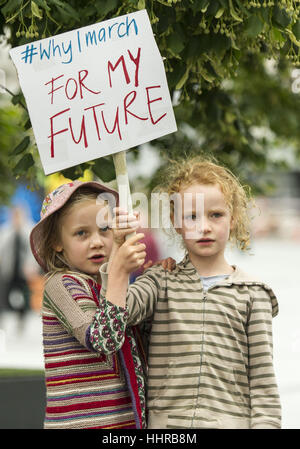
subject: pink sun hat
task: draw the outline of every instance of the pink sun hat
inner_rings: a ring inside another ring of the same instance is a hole
[[[100,192],[98,193],[109,193],[114,195],[116,205],[118,205],[118,201],[119,197],[118,192],[103,185],[96,181],[92,181],[84,182],[76,180],[62,185],[57,188],[46,196],[42,204],[40,215],[40,220],[33,228],[30,235],[30,242],[31,250],[36,260],[43,270],[47,272],[47,270],[42,258],[41,251],[42,243],[44,239],[44,233],[45,225],[47,225],[47,218],[64,206],[74,192],[81,187],[91,187]]]

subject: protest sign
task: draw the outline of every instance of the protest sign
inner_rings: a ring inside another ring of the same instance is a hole
[[[177,129],[162,59],[157,46],[146,10],[142,10],[137,12],[20,46],[9,51],[17,70],[21,87],[25,97],[35,137],[45,174],[53,173],[81,163],[123,151],[175,131]]]

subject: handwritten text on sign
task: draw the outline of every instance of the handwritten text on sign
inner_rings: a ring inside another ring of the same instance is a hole
[[[173,132],[177,129],[167,84],[163,63],[153,35],[147,12],[144,10],[93,25],[14,48],[9,52],[17,68],[20,82],[27,104],[43,166],[46,174],[52,173],[84,162],[121,151]]]

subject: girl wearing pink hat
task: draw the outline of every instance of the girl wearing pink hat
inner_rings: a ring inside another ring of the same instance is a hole
[[[118,204],[118,193],[96,182],[85,182],[75,181],[61,186],[48,195],[43,202],[40,221],[33,229],[30,236],[31,249],[37,261],[47,274],[42,307],[44,357],[47,400],[44,428],[94,428],[117,429],[145,428],[145,403],[144,376],[146,364],[138,327],[126,327],[127,311],[121,307],[108,301],[100,299],[100,287],[98,280],[100,266],[107,261],[111,251],[113,237],[110,225],[111,207]],[[145,245],[139,243],[136,247],[136,254],[128,258],[128,273],[137,269],[145,262]],[[142,235],[138,234],[129,240],[138,242]]]

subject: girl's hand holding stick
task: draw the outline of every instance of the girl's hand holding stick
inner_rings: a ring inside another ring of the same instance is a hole
[[[139,241],[145,237],[143,233],[135,233],[139,226],[138,214],[129,215],[126,211],[116,207],[114,210],[115,215],[112,226],[113,232],[113,247],[109,261],[108,268],[108,282],[106,298],[112,303],[120,306],[125,307],[126,292],[130,274],[140,268],[145,263],[146,253],[146,245]]]

